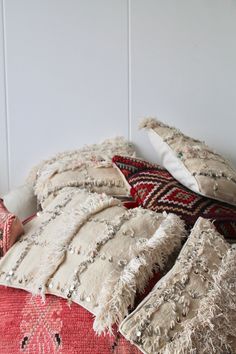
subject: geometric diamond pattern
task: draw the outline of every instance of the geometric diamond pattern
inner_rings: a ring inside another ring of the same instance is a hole
[[[231,205],[208,198],[197,194],[191,191],[178,182],[168,171],[159,165],[150,163],[139,159],[116,155],[113,158],[113,163],[123,175],[131,188],[130,193],[138,204],[145,208],[158,212],[164,211],[174,213],[180,216],[186,223],[189,228],[193,226],[196,220],[201,216],[205,218],[214,220],[214,224],[219,232],[229,239],[236,239],[236,207]]]

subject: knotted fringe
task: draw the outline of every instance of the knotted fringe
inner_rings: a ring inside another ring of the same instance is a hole
[[[236,249],[231,248],[223,258],[221,267],[214,276],[214,282],[213,287],[205,298],[201,302],[197,316],[184,324],[184,329],[175,337],[173,342],[168,343],[160,352],[162,354],[194,354],[198,353],[205,354],[211,354],[236,353],[235,347],[236,341]]]
[[[119,324],[128,313],[128,308],[133,306],[136,292],[143,290],[147,283],[148,279],[152,276],[154,267],[157,266],[162,270],[170,254],[175,250],[181,246],[181,241],[186,234],[184,223],[177,215],[169,214],[156,231],[154,235],[146,242],[142,244],[135,250],[136,255],[125,267],[122,272],[113,272],[105,282],[98,299],[98,308],[93,328],[99,334],[108,330],[112,334],[112,326],[114,323]]]
[[[125,183],[121,180],[116,180],[96,179],[91,179],[87,179],[83,181],[73,180],[68,180],[65,182],[58,183],[56,187],[47,186],[47,184],[45,184],[43,189],[40,191],[41,190],[36,190],[36,194],[38,195],[38,200],[42,203],[52,194],[54,194],[58,192],[62,189],[66,187],[88,188],[95,187],[99,187],[103,186],[112,187],[123,188]]]
[[[165,139],[165,141],[174,139],[176,137],[181,137],[186,140],[190,141],[192,143],[199,143],[202,145],[204,145],[204,149],[207,151],[212,152],[212,150],[203,142],[197,139],[192,138],[187,135],[186,135],[181,131],[178,129],[174,127],[164,123],[156,118],[152,117],[148,117],[142,119],[139,124],[139,129],[152,129],[156,131],[157,133],[159,132],[161,136]],[[161,128],[163,129],[158,129]]]
[[[33,286],[34,290],[33,291],[34,294],[40,294],[44,297],[48,282],[60,265],[61,265],[65,258],[68,246],[71,241],[79,230],[88,219],[93,215],[112,206],[120,204],[118,200],[107,196],[94,193],[94,194],[87,199],[86,202],[81,205],[81,209],[73,209],[69,211],[68,216],[67,222],[64,229],[60,231],[55,242],[48,246],[48,250],[47,254],[43,257],[39,270],[35,284]]]
[[[45,163],[47,161],[43,161],[39,163],[39,164],[32,167],[25,181],[26,183],[31,185],[34,186],[36,182],[38,176],[38,172],[42,167]]]

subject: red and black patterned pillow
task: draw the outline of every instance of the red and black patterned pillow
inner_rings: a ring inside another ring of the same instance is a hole
[[[137,203],[145,208],[158,212],[164,211],[174,213],[183,218],[188,226],[192,227],[199,216],[213,220],[216,227],[219,232],[229,239],[236,239],[236,207],[199,195],[186,188],[177,181],[173,177],[167,170],[156,164],[152,164],[148,162],[139,159],[126,157],[117,155],[113,157],[113,163],[124,176],[130,187],[130,192]]]

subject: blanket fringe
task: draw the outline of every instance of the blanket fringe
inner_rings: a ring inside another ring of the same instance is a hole
[[[235,353],[236,333],[235,324],[236,326],[236,250],[231,247],[223,259],[220,269],[214,276],[214,282],[212,290],[209,293],[201,302],[197,317],[187,322],[184,326],[183,331],[176,335],[173,342],[167,344],[160,352],[162,354],[172,354],[177,353],[181,354],[198,353],[206,354],[215,353],[219,354],[224,353]]]
[[[86,145],[79,149],[64,152],[56,154],[55,156],[49,159],[43,161],[36,166],[32,168],[26,180],[26,181],[34,186],[39,183],[39,185],[43,184],[47,179],[51,177],[56,173],[60,173],[66,170],[78,168],[84,164],[99,167],[105,167],[112,166],[112,157],[116,154],[122,154],[130,156],[134,156],[135,154],[134,147],[132,143],[128,141],[123,137],[114,137],[116,138],[107,139],[99,144]]]
[[[35,188],[35,191],[38,196],[39,201],[40,200],[41,204],[43,204],[46,199],[47,198],[52,194],[55,196],[60,190],[66,187],[88,188],[91,190],[94,187],[100,187],[104,186],[111,187],[123,188],[125,183],[121,180],[117,180],[93,179],[89,178],[84,181],[72,180],[58,184],[57,185],[56,187],[52,187],[46,183],[45,182],[44,187],[43,189],[39,188]]]

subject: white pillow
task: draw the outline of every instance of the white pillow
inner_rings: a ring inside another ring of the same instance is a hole
[[[16,215],[22,220],[26,219],[27,218],[37,212],[37,199],[35,195],[34,194],[33,188],[30,184],[26,184],[21,186],[20,186],[12,190],[6,195],[3,197],[5,205],[10,212]]]
[[[210,149],[205,143],[187,136],[180,131],[161,122],[154,118],[146,118],[141,122],[140,127],[147,129],[150,140],[157,154],[157,160],[181,183],[186,187],[198,194],[234,205],[236,205],[236,171],[227,160]]]

